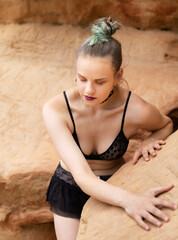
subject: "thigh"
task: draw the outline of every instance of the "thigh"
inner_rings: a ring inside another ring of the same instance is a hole
[[[58,215],[53,213],[54,217],[54,224],[57,240],[76,240],[77,235],[79,226],[79,219],[75,218],[69,218],[61,216]]]

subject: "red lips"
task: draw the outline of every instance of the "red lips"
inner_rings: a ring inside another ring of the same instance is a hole
[[[96,99],[97,98],[86,96],[87,95],[84,96],[87,101],[92,101]]]

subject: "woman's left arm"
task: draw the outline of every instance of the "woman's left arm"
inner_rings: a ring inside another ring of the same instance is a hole
[[[163,141],[172,133],[173,129],[173,125],[172,120],[168,117],[160,113],[158,109],[153,105],[143,101],[138,109],[140,109],[139,114],[138,112],[139,117],[139,121],[138,119],[137,121],[139,128],[150,130],[152,131],[152,134],[143,141],[140,147],[135,153],[133,159],[133,164],[136,164],[141,156],[147,161],[149,161],[149,154],[153,156],[154,158],[156,155],[156,150],[160,150],[162,148],[161,145],[163,145],[167,142]]]

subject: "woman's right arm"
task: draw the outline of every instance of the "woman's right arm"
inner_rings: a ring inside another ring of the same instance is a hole
[[[63,106],[58,110],[52,103],[48,103],[44,105],[42,113],[43,119],[47,130],[50,136],[58,154],[60,158],[64,163],[70,171],[76,182],[84,192],[98,200],[105,202],[112,205],[119,206],[122,204],[121,202],[123,198],[122,196],[126,191],[103,181],[96,177],[96,176],[91,169],[88,163],[84,157],[80,149],[76,143],[69,128],[67,120],[65,116],[66,114]]]
[[[42,113],[43,119],[47,130],[50,136],[58,154],[73,176],[76,182],[85,193],[100,201],[119,207],[121,207],[125,209],[128,215],[135,219],[135,220],[143,229],[149,230],[149,226],[143,221],[142,217],[146,219],[150,222],[158,226],[159,220],[151,215],[151,214],[164,220],[167,216],[160,210],[156,207],[157,205],[167,207],[174,209],[174,205],[168,201],[161,199],[155,197],[156,193],[154,189],[151,190],[143,194],[135,194],[101,180],[95,176],[86,160],[83,155],[80,149],[74,140],[68,123],[66,115],[68,114],[64,104],[62,102],[56,105],[52,100],[44,105]],[[170,190],[173,186],[171,186],[159,188],[159,193]]]

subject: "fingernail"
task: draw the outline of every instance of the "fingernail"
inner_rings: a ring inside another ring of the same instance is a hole
[[[165,216],[164,221],[168,221],[169,219],[170,218],[166,217]]]
[[[148,232],[149,228],[147,225],[145,228]]]
[[[147,161],[149,161],[149,158],[144,159]]]
[[[161,226],[161,222],[158,222],[157,225],[159,228]]]
[[[175,205],[174,203],[173,208],[176,209],[177,207],[176,203]]]

